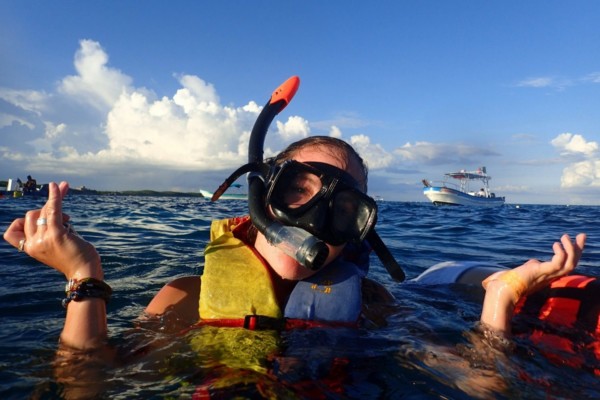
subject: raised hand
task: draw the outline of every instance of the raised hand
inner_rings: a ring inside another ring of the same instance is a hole
[[[5,240],[15,247],[41,262],[63,273],[67,279],[92,277],[98,279],[103,279],[103,275],[99,256],[94,246],[76,234],[68,224],[69,216],[62,213],[62,199],[67,193],[69,188],[67,182],[62,182],[58,185],[52,182],[49,186],[49,196],[47,201],[41,209],[28,211],[24,218],[15,219],[4,234]]]
[[[507,283],[511,283],[512,288],[515,293],[514,300],[516,303],[522,295],[533,293],[549,285],[554,279],[571,273],[577,265],[582,254],[586,238],[585,234],[581,233],[577,235],[575,242],[572,242],[568,234],[564,234],[561,238],[561,242],[554,242],[553,247],[554,255],[550,261],[543,262],[533,259],[510,271],[503,271],[495,273],[482,282],[485,289],[491,281],[497,280],[501,280]]]
[[[511,322],[515,305],[522,296],[533,293],[547,286],[555,279],[568,274],[574,270],[581,256],[585,244],[586,234],[578,234],[574,243],[567,234],[561,236],[561,241],[553,244],[554,255],[550,261],[542,262],[538,260],[530,260],[522,265],[511,270],[498,272],[485,279],[482,283],[486,291],[481,317],[481,321],[485,327],[505,335],[510,335],[511,329]]]

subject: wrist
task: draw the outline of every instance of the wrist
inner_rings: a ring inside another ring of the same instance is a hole
[[[83,262],[74,269],[67,274],[65,276],[67,280],[74,280],[72,279],[80,280],[86,278],[93,278],[99,280],[104,280],[104,275],[101,263],[98,256],[98,259],[93,261]]]
[[[514,270],[510,270],[495,277],[491,280],[486,279],[483,283],[483,285],[486,291],[487,295],[492,295],[498,299],[495,301],[510,302],[510,305],[514,307],[521,297],[526,293],[527,287],[526,283],[523,280]]]
[[[72,301],[78,302],[84,300],[84,299],[95,298],[103,299],[107,304],[110,299],[112,292],[112,288],[104,281],[93,278],[84,278],[82,279],[73,279],[69,280],[65,288],[66,297],[62,302],[63,307],[66,308],[68,304]]]

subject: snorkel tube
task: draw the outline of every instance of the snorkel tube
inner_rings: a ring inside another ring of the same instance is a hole
[[[308,232],[298,227],[288,226],[282,224],[269,218],[264,204],[265,194],[265,188],[264,175],[259,171],[254,170],[248,174],[248,202],[249,212],[252,222],[265,237],[270,244],[275,246],[310,270],[317,270],[322,267],[328,256],[329,250],[326,244]],[[248,164],[257,166],[263,164],[263,153],[264,141],[269,127],[274,117],[287,106],[297,91],[300,81],[296,75],[286,81],[274,91],[269,101],[259,115],[252,130],[249,143]]]

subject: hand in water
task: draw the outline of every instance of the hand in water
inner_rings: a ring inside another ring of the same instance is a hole
[[[511,270],[498,272],[492,275],[483,281],[482,284],[487,290],[489,284],[495,281],[502,280],[510,285],[515,293],[514,303],[523,295],[533,293],[547,286],[555,279],[568,274],[574,270],[580,260],[586,239],[586,235],[582,233],[577,235],[575,242],[571,241],[569,235],[565,234],[561,237],[561,242],[554,242],[553,247],[554,255],[550,261],[543,262],[533,259],[528,261],[522,265]]]
[[[74,233],[68,224],[69,216],[62,213],[62,200],[67,193],[69,188],[67,182],[62,182],[58,185],[52,182],[49,186],[49,196],[47,201],[41,209],[31,210],[26,213],[25,217],[14,220],[4,234],[5,240],[15,247],[19,248],[33,258],[63,273],[67,279],[93,277],[99,279],[103,279],[99,256],[93,245]]]

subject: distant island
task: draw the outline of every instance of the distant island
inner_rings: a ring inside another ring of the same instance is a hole
[[[101,195],[124,196],[152,196],[156,197],[160,196],[165,197],[198,197],[203,198],[204,196],[198,192],[186,192],[166,191],[144,190],[107,191],[101,191],[87,188],[84,186],[77,188],[69,187],[69,195]],[[8,182],[6,181],[0,181],[0,188],[3,188],[0,193],[9,194],[3,189],[6,189]],[[42,187],[43,185],[38,185],[38,189]]]
[[[78,195],[102,195],[125,196],[151,196],[158,197],[156,196],[171,197],[204,197],[201,193],[187,192],[166,191],[144,190],[136,190],[114,191],[100,191],[83,187],[79,188],[69,188],[69,194]]]

